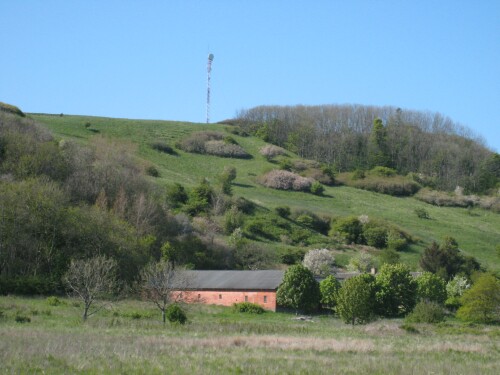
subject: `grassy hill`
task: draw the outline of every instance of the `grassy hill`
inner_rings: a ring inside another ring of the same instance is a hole
[[[233,185],[233,195],[242,196],[268,209],[285,205],[293,209],[307,209],[318,214],[326,214],[331,216],[364,215],[375,218],[382,218],[400,226],[419,240],[402,254],[402,260],[416,266],[421,253],[426,246],[434,240],[439,242],[446,235],[455,237],[464,252],[477,258],[482,264],[495,271],[500,271],[500,262],[495,248],[500,242],[500,215],[486,210],[442,207],[432,206],[412,198],[398,198],[343,186],[339,187],[326,187],[324,196],[317,196],[307,193],[282,191],[266,188],[256,182],[256,177],[276,167],[257,152],[266,143],[256,137],[242,137],[231,134],[244,149],[254,157],[250,159],[230,159],[207,155],[187,153],[177,149],[177,155],[164,154],[151,148],[150,144],[155,141],[162,141],[173,147],[175,143],[195,131],[207,130],[226,131],[226,126],[216,124],[210,125],[180,122],[120,119],[80,116],[32,114],[31,117],[51,130],[56,137],[86,143],[93,137],[102,136],[137,145],[136,156],[142,163],[155,165],[161,175],[154,180],[159,184],[170,184],[177,182],[190,187],[196,184],[205,177],[212,181],[223,170],[224,166],[233,165],[237,171],[237,177]],[[426,208],[431,219],[419,219],[415,213],[415,208]]]

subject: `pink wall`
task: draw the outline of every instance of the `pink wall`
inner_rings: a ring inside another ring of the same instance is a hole
[[[208,291],[204,290],[202,291],[175,291],[173,297],[176,300],[181,300],[187,303],[200,303],[227,306],[231,306],[235,303],[245,302],[249,302],[258,304],[267,310],[276,311],[276,291],[228,291],[220,290]]]

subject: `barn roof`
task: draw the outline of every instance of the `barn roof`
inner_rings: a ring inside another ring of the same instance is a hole
[[[240,290],[276,290],[281,283],[284,275],[284,271],[278,270],[235,271],[215,271],[193,270],[183,271],[183,277],[186,281],[186,289],[197,290],[209,289]]]

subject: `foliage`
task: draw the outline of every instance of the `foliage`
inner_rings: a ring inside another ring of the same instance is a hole
[[[84,304],[83,320],[86,321],[89,316],[94,314],[101,309],[97,307],[90,311],[92,305],[100,298],[113,293],[117,287],[116,272],[117,262],[104,256],[97,256],[86,260],[72,260],[67,272],[64,277],[64,281],[68,288],[70,293],[81,299]]]
[[[386,264],[381,267],[380,271],[376,276],[376,295],[377,310],[380,316],[389,317],[403,316],[409,313],[415,305],[417,294],[417,283],[411,275],[408,266],[401,264]]]
[[[265,309],[261,306],[255,303],[245,302],[240,302],[242,303],[237,303],[233,304],[233,311],[240,313],[261,314],[265,312]]]
[[[225,166],[223,171],[218,177],[219,183],[221,184],[221,188],[224,194],[231,194],[231,184],[234,180],[236,177],[236,170],[237,169],[232,166]]]
[[[285,271],[282,283],[278,288],[276,296],[278,305],[291,308],[297,311],[303,311],[307,312],[314,311],[318,306],[321,297],[318,283],[315,279],[311,271],[301,265],[293,265]]]
[[[418,218],[423,219],[430,219],[430,216],[428,212],[425,208],[415,208],[415,210],[414,211]]]
[[[57,306],[61,305],[62,302],[58,297],[54,296],[50,296],[46,298],[46,303],[50,306]]]
[[[352,257],[349,262],[347,266],[347,270],[353,272],[369,272],[375,265],[373,256],[367,252],[360,252]]]
[[[167,186],[166,197],[167,203],[173,207],[174,208],[176,208],[184,204],[188,201],[188,195],[185,189],[182,185],[178,183],[173,183],[175,184]]]
[[[447,297],[446,285],[444,279],[437,275],[429,272],[424,272],[423,274],[416,278],[417,286],[417,299],[427,301],[434,302],[441,305],[444,303]]]
[[[314,181],[311,186],[310,189],[311,193],[315,194],[316,195],[322,195],[324,191],[324,187],[320,182],[316,181]]]
[[[435,242],[425,249],[420,260],[421,267],[426,271],[438,274],[446,280],[450,280],[455,275],[460,272],[462,272],[469,276],[481,267],[474,258],[464,256],[459,252],[458,244],[454,238],[450,237],[445,237],[441,245],[439,245]]]
[[[169,145],[161,141],[155,141],[150,144],[151,148],[152,148],[163,153],[164,153],[172,155],[177,155],[177,152]]]
[[[369,173],[369,174],[381,177],[391,177],[396,175],[397,173],[397,171],[391,168],[386,167],[382,166],[376,166],[370,170]]]
[[[302,177],[294,173],[284,170],[273,170],[260,177],[260,183],[266,187],[276,189],[283,190],[306,191],[310,191],[311,187],[313,181],[311,179]]]
[[[330,235],[338,234],[344,239],[347,244],[354,243],[362,243],[362,232],[363,230],[362,225],[358,218],[354,216],[347,217],[338,219],[333,223]]]
[[[455,275],[453,279],[449,280],[446,286],[447,299],[444,304],[448,307],[456,309],[460,306],[460,298],[466,290],[471,287],[469,280],[464,276]]]
[[[292,249],[288,248],[284,250],[279,254],[279,259],[281,263],[289,265],[293,265],[299,263],[303,261],[305,255],[303,250],[299,249]]]
[[[165,311],[165,315],[169,322],[174,323],[178,323],[182,325],[184,325],[187,321],[187,316],[184,310],[177,304],[170,304]]]
[[[379,255],[378,260],[380,265],[387,264],[395,264],[400,263],[401,257],[399,253],[395,250],[392,248],[389,248],[382,250]]]
[[[387,243],[388,231],[386,227],[373,222],[369,222],[363,226],[363,236],[365,241],[367,245],[378,248],[382,248],[386,247]]]
[[[31,322],[31,318],[27,316],[23,315],[16,315],[15,317],[15,321],[18,323],[29,323]]]
[[[155,166],[151,165],[146,168],[146,174],[152,177],[158,177],[160,176],[160,172],[159,171]]]
[[[407,177],[400,176],[382,177],[375,175],[368,175],[364,178],[360,179],[353,179],[353,181],[348,183],[348,185],[358,188],[366,190],[394,196],[411,196],[418,192],[420,188],[420,185]]]
[[[274,145],[270,145],[268,144],[260,149],[258,152],[268,160],[272,160],[273,158],[277,156],[283,155],[287,152],[282,148]]]
[[[341,286],[339,282],[333,275],[330,275],[320,281],[320,284],[321,304],[324,308],[333,309],[336,305],[336,296]]]
[[[244,241],[235,250],[233,255],[235,267],[239,269],[251,270],[271,269],[275,261],[275,254],[267,247],[255,242],[248,242]]]
[[[500,321],[500,281],[494,276],[490,274],[482,274],[474,283],[471,288],[465,291],[462,296],[461,299],[462,306],[458,309],[456,316],[462,320],[483,323],[492,323]]]
[[[329,275],[332,271],[335,263],[334,258],[331,252],[327,249],[314,249],[307,252],[304,257],[303,261],[303,265],[308,269],[316,276],[325,276]]]
[[[374,282],[372,275],[358,275],[346,280],[336,294],[335,298],[337,303],[336,310],[340,317],[345,323],[354,325],[357,324],[364,324],[370,321],[373,317],[374,312],[373,308]]]
[[[290,216],[291,212],[291,211],[289,206],[278,206],[273,210],[277,213],[276,214],[284,218],[288,218]]]
[[[4,112],[9,113],[23,117],[25,117],[25,114],[17,107],[16,106],[1,102],[0,103],[0,112]]]
[[[405,322],[410,323],[438,323],[444,321],[445,315],[443,308],[441,304],[431,301],[423,300],[418,302],[412,312],[405,317]]]

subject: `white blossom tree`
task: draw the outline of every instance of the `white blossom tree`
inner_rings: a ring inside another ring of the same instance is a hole
[[[335,262],[332,253],[327,249],[314,249],[307,252],[304,257],[303,265],[307,268],[316,276],[326,276],[330,274],[334,269]]]

